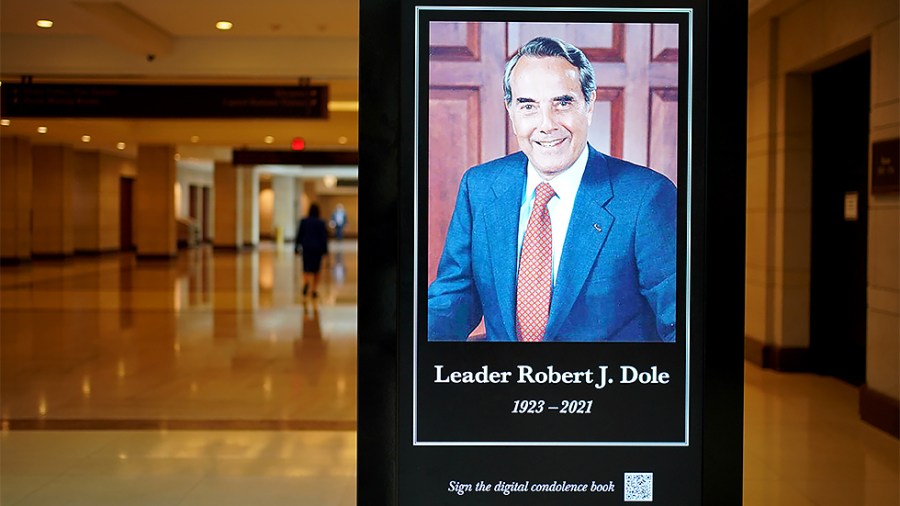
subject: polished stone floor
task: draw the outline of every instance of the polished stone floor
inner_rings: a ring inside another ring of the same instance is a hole
[[[331,261],[325,266],[318,299],[303,297],[298,264],[290,250],[265,243],[255,251],[230,253],[201,248],[183,252],[175,262],[137,262],[128,254],[37,262],[0,269],[0,504],[15,506],[58,505],[308,505],[339,506],[356,504],[356,382],[357,248],[352,240],[334,246]],[[746,365],[744,504],[764,506],[900,505],[900,448],[897,440],[859,421],[856,389],[837,380],[808,374],[780,374]]]
[[[114,255],[55,262],[35,262],[24,267],[3,268],[0,285],[2,363],[0,391],[2,398],[2,419],[16,428],[71,428],[84,426],[83,421],[102,421],[104,428],[133,428],[137,422],[142,426],[244,428],[355,429],[356,412],[356,243],[339,244],[323,274],[317,299],[302,296],[298,261],[289,249],[267,245],[252,253],[221,253],[205,248],[183,252],[176,262],[137,262],[132,255]]]

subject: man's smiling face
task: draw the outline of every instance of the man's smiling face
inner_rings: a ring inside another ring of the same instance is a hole
[[[510,75],[511,102],[506,105],[513,129],[521,149],[544,179],[549,180],[570,167],[580,155],[586,144],[588,128],[591,124],[595,92],[591,92],[591,100],[586,103],[581,87],[578,69],[563,58],[557,57],[538,57],[524,56],[517,61]]]

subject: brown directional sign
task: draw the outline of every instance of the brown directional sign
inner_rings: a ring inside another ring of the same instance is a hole
[[[359,154],[355,151],[293,151],[247,150],[233,150],[232,161],[234,165],[359,165]]]
[[[4,83],[0,91],[3,117],[68,118],[300,118],[327,119],[328,86],[217,86],[181,85],[63,84]]]
[[[872,146],[872,194],[888,194],[900,192],[900,139],[892,139],[882,141],[874,142]]]

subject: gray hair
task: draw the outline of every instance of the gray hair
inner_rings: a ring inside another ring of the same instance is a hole
[[[566,42],[556,38],[542,37],[537,37],[525,44],[510,58],[505,67],[503,82],[505,103],[510,104],[512,97],[510,79],[513,68],[522,56],[543,57],[561,57],[579,70],[581,88],[586,102],[590,102],[591,93],[596,90],[596,86],[593,66],[583,52],[578,48]]]

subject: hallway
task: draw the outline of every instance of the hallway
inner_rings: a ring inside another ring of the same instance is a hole
[[[265,243],[255,251],[219,252],[206,247],[182,251],[174,262],[136,262],[130,253],[78,258],[62,261],[40,261],[0,269],[0,382],[2,429],[0,436],[0,502],[4,505],[241,505],[245,504],[338,506],[355,504],[356,410],[357,246],[353,241],[332,245],[331,261],[325,266],[319,300],[304,300],[298,280],[299,265],[289,247]],[[745,368],[745,437],[744,504],[774,506],[900,505],[900,451],[897,440],[859,421],[857,389],[834,379],[806,374],[780,374],[748,364]]]

